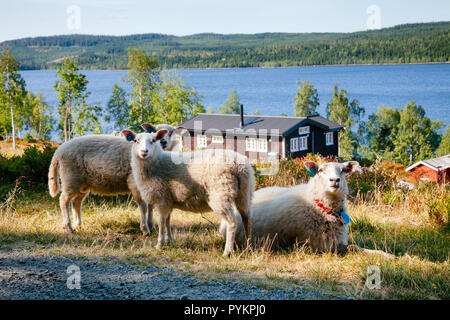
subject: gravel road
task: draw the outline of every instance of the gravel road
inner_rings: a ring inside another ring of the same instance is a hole
[[[275,299],[279,300],[326,299],[333,298],[322,295],[318,292],[305,290],[301,288],[288,290],[279,289],[275,290],[268,290],[231,281],[215,281],[204,283],[195,278],[186,276],[169,268],[159,268],[151,266],[146,268],[139,268],[135,266],[122,263],[112,259],[105,264],[94,259],[77,259],[70,257],[66,257],[47,255],[34,255],[29,252],[16,250],[0,250],[0,299],[127,299],[190,300],[199,299],[203,300],[216,299],[243,299],[258,300]]]

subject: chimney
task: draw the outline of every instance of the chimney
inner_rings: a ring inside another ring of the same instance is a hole
[[[244,115],[243,108],[243,104],[241,104],[240,107],[240,127],[243,128],[244,126]]]

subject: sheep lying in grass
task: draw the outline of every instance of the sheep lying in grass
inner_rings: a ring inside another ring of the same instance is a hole
[[[321,252],[330,251],[346,252],[348,245],[348,225],[350,221],[345,203],[348,191],[345,175],[359,169],[359,164],[354,161],[342,163],[327,163],[320,165],[307,160],[304,164],[309,171],[316,173],[307,184],[298,185],[291,188],[271,187],[261,189],[255,192],[251,210],[250,220],[252,225],[251,234],[252,241],[257,244],[270,243],[278,247],[290,246],[296,243],[308,243],[313,250]],[[241,224],[237,225],[236,240],[239,245],[245,245]],[[220,232],[225,236],[226,230],[222,222]]]
[[[234,212],[237,208],[243,222],[244,231],[248,236],[250,227],[248,220],[254,185],[253,169],[246,157],[230,150],[208,150],[192,152],[169,152],[163,151],[158,141],[162,139],[168,130],[163,129],[153,133],[142,133],[137,135],[128,129],[121,132],[129,139],[135,142],[131,150],[131,166],[134,179],[144,202],[154,205],[158,212],[159,232],[157,248],[163,247],[172,237],[170,227],[170,216],[173,208],[195,212],[203,212],[212,210],[222,217],[227,230],[226,242],[224,256],[231,254],[234,250],[234,237],[237,223]]]
[[[149,235],[154,226],[153,221],[152,207],[147,205],[142,199],[137,188],[132,175],[130,164],[130,155],[132,144],[123,138],[112,135],[91,135],[73,139],[64,143],[56,150],[50,165],[48,180],[50,195],[55,198],[61,188],[60,204],[63,220],[63,228],[72,233],[69,209],[71,203],[75,227],[81,227],[81,215],[82,203],[89,191],[103,195],[114,195],[131,193],[139,207],[141,216],[140,221],[140,228],[144,235]],[[179,128],[172,128],[171,135],[164,138],[168,141],[177,140],[174,134]],[[147,131],[155,131],[156,127],[144,123],[142,127]]]

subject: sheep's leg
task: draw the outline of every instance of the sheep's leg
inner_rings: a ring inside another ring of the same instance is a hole
[[[361,252],[370,254],[374,254],[386,257],[387,258],[395,258],[395,256],[389,253],[385,252],[381,250],[368,249],[360,247],[356,245],[347,245],[345,248],[345,253],[350,252]]]
[[[89,193],[81,193],[81,192],[76,195],[72,201],[72,212],[74,223],[74,227],[77,228],[81,228],[82,221],[81,218],[82,205],[83,201],[87,195]]]
[[[171,214],[170,211],[168,215],[167,215],[165,224],[166,228],[166,242],[168,242],[172,241],[172,235],[170,223]]]
[[[157,206],[158,216],[158,229],[159,227],[158,242],[156,248],[159,249],[166,245],[167,237],[166,233],[168,228],[171,228],[167,226],[167,222],[170,222],[170,217],[171,209],[164,206]]]
[[[133,190],[132,191],[132,195],[138,205],[140,212],[140,229],[145,237],[151,234],[151,230],[149,227],[148,222],[148,218],[150,214],[150,219],[153,229],[153,220],[152,211],[153,207],[151,205],[147,205],[145,201],[141,198],[139,191],[137,191],[137,189]]]
[[[245,240],[247,245],[250,245],[251,243],[250,239],[251,235],[251,226],[249,218],[249,211],[247,210],[238,209],[239,212],[241,216],[244,229],[245,233]]]
[[[72,233],[73,231],[71,225],[69,209],[70,203],[73,196],[74,195],[71,196],[66,192],[63,191],[60,197],[59,202],[60,200],[60,205],[62,216],[62,226],[65,231]]]
[[[143,200],[142,202],[137,205],[139,205],[140,215],[140,229],[142,232],[144,236],[146,236],[150,235],[151,231],[148,225],[148,206]]]
[[[214,201],[213,198],[209,205],[213,211],[217,213],[220,217],[226,221],[226,241],[223,256],[226,257],[234,253],[234,248],[235,236],[237,227],[237,223],[236,219],[234,215],[234,205],[230,204],[224,204],[218,201]]]
[[[227,225],[227,227],[226,242],[224,251],[223,256],[226,257],[234,253],[234,249],[235,235],[237,227],[237,223],[235,218],[233,215],[227,214],[222,216],[222,217],[226,219]]]
[[[147,224],[150,231],[154,230],[155,228],[153,214],[153,206],[149,204],[147,204]]]
[[[347,253],[348,249],[348,224],[346,224],[342,226],[340,232],[337,237],[337,241],[335,251],[339,254],[343,254]]]

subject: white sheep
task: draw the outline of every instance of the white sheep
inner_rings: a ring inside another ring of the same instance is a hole
[[[165,128],[168,132],[160,141],[161,145],[165,151],[179,151],[179,135],[183,133],[186,129],[181,126],[174,127],[168,124],[160,124],[153,126],[147,123],[141,126],[149,133],[158,131]]]
[[[110,135],[119,137],[122,136],[122,135],[121,131],[113,130],[110,134]]]
[[[114,195],[131,193],[139,207],[141,216],[140,221],[140,228],[144,235],[149,235],[154,226],[153,221],[152,207],[147,205],[142,199],[133,179],[130,164],[130,155],[132,143],[125,141],[123,137],[112,135],[93,135],[76,138],[67,142],[58,147],[52,159],[49,170],[48,183],[51,197],[55,197],[61,189],[60,204],[63,220],[63,228],[72,233],[69,210],[71,203],[75,227],[81,227],[81,217],[82,203],[89,191],[103,195]],[[182,127],[172,128],[170,136],[164,138],[170,140],[178,140],[175,135]],[[156,127],[144,123],[142,127],[147,131],[155,131]]]
[[[327,163],[320,165],[307,160],[304,165],[311,172],[316,173],[307,184],[301,184],[291,188],[271,187],[261,189],[255,192],[251,210],[251,238],[253,243],[260,244],[269,242],[278,247],[290,246],[296,243],[308,243],[313,250],[321,252],[330,250],[341,252],[347,251],[348,243],[348,222],[350,221],[345,203],[348,191],[345,175],[359,169],[359,164],[355,161],[350,161],[343,163]],[[241,224],[239,222],[236,234],[236,242],[240,245],[245,245]],[[225,236],[226,230],[222,222],[220,232]],[[378,252],[379,251],[356,248],[366,251]]]
[[[163,138],[167,131],[163,129],[153,133],[146,133],[136,134],[129,130],[123,130],[122,133],[130,140],[135,142],[131,150],[131,165],[134,179],[144,202],[154,205],[158,212],[159,237],[157,247],[161,249],[172,237],[170,227],[170,216],[173,208],[195,212],[214,211],[225,221],[227,232],[224,256],[231,254],[234,250],[234,237],[237,223],[234,213],[236,209],[240,214],[245,232],[248,236],[250,227],[248,220],[251,201],[254,189],[254,181],[253,170],[247,158],[242,155],[230,150],[209,150],[190,152],[167,152],[162,150],[158,141]]]

